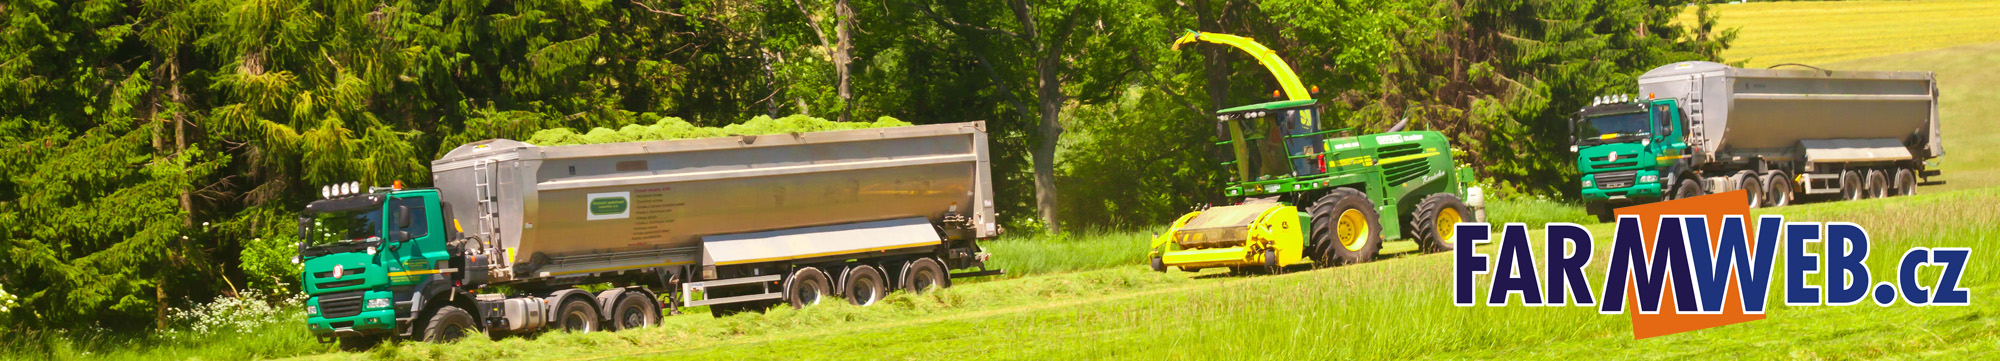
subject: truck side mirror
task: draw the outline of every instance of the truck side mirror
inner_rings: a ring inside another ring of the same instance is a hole
[[[312,218],[302,217],[298,219],[298,234],[300,239],[307,239],[311,238],[309,234]]]
[[[396,222],[396,228],[407,228],[411,226],[412,221],[412,217],[410,213],[410,208],[406,205],[399,205],[396,210],[397,215]]]
[[[410,240],[412,238],[409,232],[405,231],[391,231],[391,237],[394,242],[401,242]]]

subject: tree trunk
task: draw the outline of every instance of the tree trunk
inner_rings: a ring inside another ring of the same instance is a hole
[[[846,122],[851,120],[853,97],[850,87],[853,41],[851,35],[853,24],[854,13],[847,0],[835,0],[834,6],[836,17],[835,29],[837,44],[831,51],[837,77],[837,95],[840,100],[842,109],[837,121]]]

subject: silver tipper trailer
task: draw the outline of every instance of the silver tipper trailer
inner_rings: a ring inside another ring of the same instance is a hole
[[[786,302],[801,306],[818,302],[823,295],[838,295],[865,306],[890,290],[948,286],[949,278],[994,274],[977,242],[1000,234],[995,218],[986,131],[983,122],[820,132],[546,147],[501,138],[462,145],[432,163],[434,182],[460,240],[452,248],[464,254],[462,288],[507,285],[518,295],[479,295],[488,329],[522,331],[565,321],[561,302],[581,284],[612,282],[626,290],[659,294],[675,306],[711,306],[718,315]],[[598,294],[599,303],[607,308],[616,295]],[[605,307],[599,315],[617,314]]]
[[[1679,104],[1685,124],[1687,149],[1680,165],[1681,179],[1699,179],[1700,194],[1746,189],[1761,193],[1764,205],[1783,205],[1794,192],[1806,194],[1841,194],[1846,200],[1913,193],[1919,179],[1938,175],[1929,160],[1944,155],[1939,125],[1937,84],[1934,73],[1919,71],[1832,71],[1804,66],[1782,69],[1745,69],[1712,62],[1693,61],[1670,64],[1649,71],[1638,78],[1638,98],[1671,98]]]

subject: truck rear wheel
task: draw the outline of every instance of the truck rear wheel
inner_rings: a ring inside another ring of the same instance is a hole
[[[911,262],[904,269],[901,279],[902,288],[906,291],[918,294],[926,292],[933,287],[943,288],[949,286],[949,275],[937,260],[930,258],[922,258]]]
[[[1752,171],[1745,170],[1731,177],[1732,183],[1739,189],[1745,191],[1748,208],[1760,208],[1763,204],[1766,196],[1759,176],[1755,175]]]
[[[1863,185],[1860,174],[1855,171],[1850,170],[1843,171],[1840,180],[1840,188],[1842,199],[1851,201],[1862,199],[1865,193],[1863,190]]]
[[[1765,205],[1769,207],[1780,207],[1788,205],[1792,199],[1793,195],[1792,183],[1790,178],[1786,177],[1784,173],[1780,171],[1773,170],[1764,175],[1762,180],[1765,187]]]
[[[1889,182],[1885,174],[1880,170],[1870,170],[1867,174],[1867,178],[1866,189],[1868,198],[1885,198],[1890,195]]]
[[[658,301],[641,292],[627,291],[615,302],[612,311],[610,329],[615,330],[625,330],[649,327],[658,324],[661,316],[659,312]]]
[[[1373,203],[1360,191],[1349,188],[1339,188],[1320,198],[1311,211],[1310,238],[1319,249],[1320,256],[1316,260],[1322,267],[1362,263],[1370,261],[1378,254],[1381,243],[1379,217]]]
[[[445,342],[454,341],[473,333],[479,332],[476,327],[474,318],[466,311],[455,306],[442,306],[432,315],[424,330],[423,340],[427,342]]]
[[[1455,249],[1454,233],[1455,225],[1463,221],[1465,216],[1470,214],[1469,208],[1455,195],[1447,193],[1437,193],[1426,197],[1418,204],[1411,228],[1417,231],[1415,241],[1422,252],[1441,252]]]
[[[1905,196],[1914,195],[1917,187],[1917,183],[1915,175],[1913,171],[1909,169],[1900,169],[1896,171],[1893,193],[1897,196]]]
[[[831,288],[829,278],[819,269],[812,267],[802,267],[794,272],[784,285],[784,299],[796,309],[818,304]]]
[[[882,298],[887,288],[885,284],[883,274],[873,266],[862,265],[851,268],[847,271],[844,278],[842,294],[852,305],[865,306],[871,305]]]
[[[557,327],[564,332],[589,333],[600,329],[599,321],[600,319],[598,309],[582,297],[574,297],[564,301],[558,309],[559,315]]]

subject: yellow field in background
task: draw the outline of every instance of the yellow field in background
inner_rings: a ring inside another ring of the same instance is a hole
[[[1957,1],[1867,1],[1751,3],[1718,5],[1713,8],[1721,12],[1720,22],[1724,28],[1737,27],[1742,30],[1735,43],[1722,54],[1729,61],[1748,60],[1747,67],[1763,67],[1784,63],[1801,63],[1815,65],[1862,58],[2000,41],[2000,0],[1961,0]],[[1690,8],[1680,21],[1692,24],[1694,9]]]

